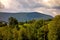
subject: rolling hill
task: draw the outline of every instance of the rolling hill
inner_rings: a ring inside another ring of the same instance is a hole
[[[10,17],[13,17],[17,19],[19,21],[26,21],[34,19],[49,19],[54,18],[50,15],[48,15],[36,12],[24,12],[16,13],[12,13],[0,12],[0,20],[7,21],[8,21],[9,16]]]

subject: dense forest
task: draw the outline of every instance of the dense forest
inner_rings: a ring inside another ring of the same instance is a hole
[[[3,21],[3,23],[1,20],[0,25],[0,40],[60,40],[60,15],[55,16],[54,18],[45,20],[43,19],[33,20],[35,19],[23,22],[18,22],[18,20],[17,19],[13,17],[9,17],[8,22]]]

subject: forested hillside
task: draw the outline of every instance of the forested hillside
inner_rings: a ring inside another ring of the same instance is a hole
[[[33,20],[35,19],[23,22],[19,22],[16,18],[12,17],[10,17],[8,18],[8,22],[2,22],[1,20],[0,25],[0,40],[60,40],[60,15],[55,16],[53,19],[49,19],[45,20],[43,19]]]

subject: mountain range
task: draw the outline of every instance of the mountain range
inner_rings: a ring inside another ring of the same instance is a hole
[[[37,12],[26,12],[14,13],[10,13],[4,12],[0,12],[0,20],[7,21],[8,21],[9,16],[10,17],[13,17],[17,19],[19,21],[26,21],[34,19],[38,19],[36,20],[41,19],[49,19],[54,18],[50,15],[48,15]]]

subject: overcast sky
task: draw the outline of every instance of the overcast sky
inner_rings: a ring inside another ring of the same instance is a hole
[[[55,16],[55,15],[60,14],[60,0],[0,0],[0,12],[39,12],[50,15]]]

